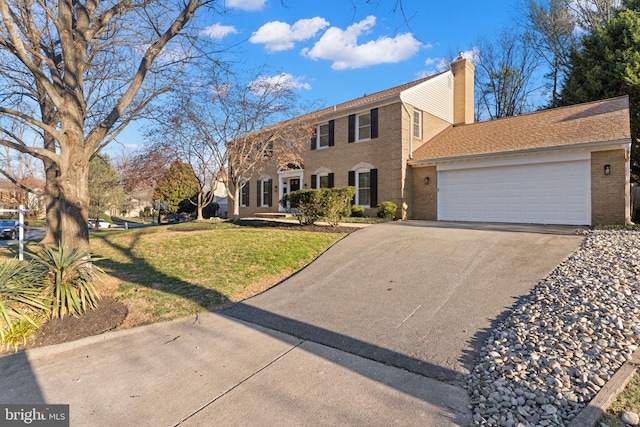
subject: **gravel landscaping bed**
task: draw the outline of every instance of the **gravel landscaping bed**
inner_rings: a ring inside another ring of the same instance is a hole
[[[583,246],[538,284],[513,312],[493,330],[485,342],[476,365],[469,376],[467,385],[473,407],[474,425],[517,427],[565,425],[580,412],[637,348],[640,335],[640,231],[588,231]]]

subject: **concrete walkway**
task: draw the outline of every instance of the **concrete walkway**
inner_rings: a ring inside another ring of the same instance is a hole
[[[276,287],[221,314],[208,313],[186,319],[101,335],[65,344],[34,349],[0,358],[0,403],[69,403],[72,426],[269,425],[378,425],[465,426],[471,423],[467,392],[460,385],[490,324],[576,248],[583,239],[567,228],[451,224],[408,221],[364,228],[342,240],[307,268]]]

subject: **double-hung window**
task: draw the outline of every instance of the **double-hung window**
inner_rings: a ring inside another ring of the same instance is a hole
[[[311,139],[311,149],[313,150],[325,148],[333,146],[335,138],[334,134],[335,130],[335,120],[330,120],[326,123],[317,125],[313,135]]]
[[[329,124],[328,123],[324,124],[318,125],[318,132],[317,130],[318,139],[317,144],[318,148],[324,148],[329,146]]]
[[[326,175],[324,175],[318,176],[318,188],[330,188],[329,183],[329,178],[328,174]]]
[[[240,184],[243,185],[240,190],[240,197],[239,204],[241,207],[245,207],[249,206],[249,180],[244,182]]]
[[[360,168],[360,169],[349,171],[348,184],[356,188],[356,193],[353,201],[356,205],[368,208],[377,206],[378,202],[378,169]]]
[[[268,207],[272,205],[272,180],[268,178],[258,181],[258,190],[257,188],[258,194],[257,201],[259,207]]]
[[[414,110],[413,119],[413,137],[422,139],[422,111],[418,110]]]
[[[378,138],[378,108],[374,108],[366,112],[362,112],[357,114],[352,114],[348,116],[348,143],[371,140]]]
[[[360,206],[371,206],[371,175],[369,170],[365,172],[356,172],[356,185],[357,191],[356,200],[356,204]]]
[[[316,174],[311,174],[311,189],[324,188],[334,188],[334,173],[324,171],[320,171]]]
[[[371,116],[370,111],[366,113],[362,114],[356,116],[357,126],[356,124],[357,131],[356,141],[366,140],[371,138]]]

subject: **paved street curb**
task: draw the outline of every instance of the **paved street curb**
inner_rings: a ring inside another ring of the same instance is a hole
[[[569,423],[567,427],[577,427],[594,426],[598,419],[610,405],[620,392],[622,392],[632,378],[640,364],[640,349],[637,349],[632,356],[632,358],[626,362],[602,388],[586,407]]]

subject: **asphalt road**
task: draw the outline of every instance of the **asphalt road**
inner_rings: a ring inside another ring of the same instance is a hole
[[[38,240],[42,239],[45,235],[45,228],[30,228],[25,232],[24,237],[25,240]],[[20,241],[16,238],[17,239],[0,239],[0,247],[8,246],[8,245],[17,243]]]

